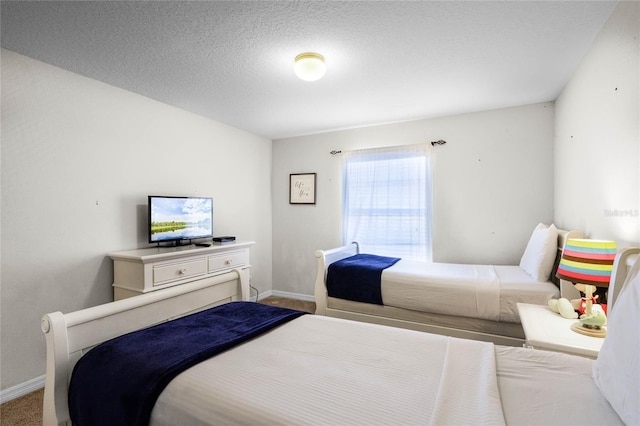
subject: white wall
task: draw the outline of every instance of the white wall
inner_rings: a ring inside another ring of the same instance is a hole
[[[105,256],[107,252],[146,246],[146,196],[152,194],[213,196],[214,200],[214,232],[219,235],[236,235],[238,239],[257,241],[252,251],[252,283],[262,291],[271,290],[271,141],[140,96],[33,60],[2,49],[2,105],[1,326],[1,384],[3,390],[37,377],[45,373],[45,343],[39,325],[42,314],[55,311],[67,312],[112,301],[112,261]]]
[[[639,16],[640,2],[620,2],[556,102],[555,163],[555,220],[559,225],[582,230],[591,238],[612,239],[623,245],[640,244],[640,78],[639,59],[640,55]]]
[[[540,222],[550,223],[553,218],[553,126],[554,108],[552,102],[533,105],[441,118],[370,127],[273,141],[273,285],[275,291],[312,295],[316,269],[315,250],[332,248],[341,244],[341,157],[328,154],[332,150],[345,150],[420,143],[444,139],[448,144],[433,148],[434,182],[433,258],[441,262],[517,264],[535,225]],[[317,205],[289,205],[288,200],[289,173],[317,173]]]

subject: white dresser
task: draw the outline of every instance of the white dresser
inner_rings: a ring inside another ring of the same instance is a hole
[[[215,245],[207,247],[190,246],[149,248],[107,253],[114,263],[114,301],[183,284],[201,280],[206,280],[214,276],[236,269],[246,269],[250,267],[250,248],[255,242],[237,242],[229,244]],[[246,288],[241,289],[242,299],[249,300],[249,290],[247,282]]]

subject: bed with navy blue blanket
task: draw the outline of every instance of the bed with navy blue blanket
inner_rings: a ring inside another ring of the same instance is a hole
[[[525,341],[517,307],[518,302],[545,305],[549,299],[559,297],[560,293],[557,285],[550,280],[535,277],[519,265],[456,264],[392,258],[388,263],[378,262],[381,258],[368,254],[361,254],[357,242],[327,250],[318,250],[315,254],[318,260],[314,293],[316,306],[316,314],[413,329],[462,337],[491,341],[498,344],[520,346]],[[559,231],[556,247],[563,247],[567,237],[576,238],[574,231]],[[561,250],[556,250],[556,261],[560,258]],[[367,260],[372,260],[373,265],[366,265]],[[549,277],[555,276],[552,269]],[[383,263],[379,268],[375,263]]]
[[[74,392],[74,422],[78,424],[144,424],[146,414],[137,414],[138,406],[151,404],[138,398],[135,393],[155,393],[145,386],[163,385],[165,368],[173,374],[172,364],[183,364],[182,356],[200,358],[200,350],[207,353],[209,339],[223,351],[177,374],[159,395],[151,411],[149,426],[204,425],[311,424],[315,425],[464,424],[624,424],[620,407],[639,413],[636,405],[623,403],[638,400],[638,385],[630,371],[636,364],[620,363],[620,354],[630,353],[630,342],[638,342],[637,328],[623,325],[638,323],[634,302],[640,292],[640,267],[632,269],[633,285],[622,288],[608,318],[610,329],[597,361],[561,353],[495,346],[489,343],[442,336],[317,315],[308,315],[260,305],[232,304],[152,329],[150,348],[137,346],[136,331],[150,326],[147,317],[158,311],[162,313],[153,324],[193,310],[187,304],[194,294],[179,287],[169,294],[145,295],[65,314],[55,312],[44,316],[43,329],[47,336],[48,367],[56,367],[45,387],[45,414],[57,400],[56,411],[43,419],[46,426],[69,424],[67,373],[78,361],[78,349],[86,353],[80,364],[98,353],[93,365],[79,366],[74,374]],[[155,373],[141,373],[145,388],[129,388],[129,380],[126,376],[145,365],[162,362],[151,355],[157,350],[160,358],[174,358],[173,351],[181,352],[190,345],[198,346],[188,350]],[[110,336],[128,335],[111,350],[95,345],[112,339],[101,335],[108,328]],[[125,419],[109,417],[112,403],[125,405]],[[97,418],[77,420],[78,410],[95,410]],[[163,333],[177,339],[169,349],[159,346]],[[592,376],[597,371],[615,379],[598,384]],[[63,384],[58,399],[50,390],[55,378]],[[626,424],[638,424],[638,417],[625,417]],[[76,377],[83,368],[91,375],[84,379]],[[116,390],[98,388],[112,381]],[[195,334],[194,343],[181,337],[186,334]],[[281,324],[258,336],[259,330]],[[245,339],[242,343],[226,350],[235,341]],[[576,394],[583,403],[575,406]],[[618,290],[619,279],[611,279]]]
[[[369,254],[356,254],[356,255],[340,260],[329,265],[327,272],[327,281],[326,283],[328,295],[332,297],[366,303],[371,303],[381,305],[383,304],[381,287],[381,278],[383,270],[392,266],[400,260],[400,258],[387,257]]]
[[[304,312],[249,302],[232,302],[175,320],[124,335],[103,343],[92,349],[79,360],[74,369],[69,388],[69,407],[73,425],[148,425],[151,411],[158,397],[169,382],[181,372],[211,357],[262,334],[278,326],[301,316]]]

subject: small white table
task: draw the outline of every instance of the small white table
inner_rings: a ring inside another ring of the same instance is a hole
[[[518,303],[517,307],[525,335],[525,346],[533,348],[567,353],[596,359],[604,339],[582,335],[571,330],[571,326],[578,319],[566,319],[551,310],[548,306]]]

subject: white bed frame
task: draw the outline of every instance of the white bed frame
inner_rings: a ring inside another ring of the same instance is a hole
[[[628,273],[637,261],[640,261],[640,247],[629,247],[619,251],[614,262],[612,274],[608,290],[608,297],[607,304],[608,309],[611,309],[615,303],[621,290],[624,286],[626,278]]]
[[[47,356],[43,414],[43,425],[71,425],[67,399],[69,382],[76,362],[87,351],[98,344],[121,335],[228,302],[243,300],[242,294],[249,295],[249,267],[243,267],[214,277],[89,308],[66,314],[59,312],[49,313],[42,317],[41,326],[46,338]]]
[[[329,250],[319,250],[314,253],[318,260],[315,292],[316,314],[339,318],[397,327],[451,336],[492,342],[496,344],[511,346],[522,346],[524,339],[501,335],[488,331],[486,332],[433,324],[429,318],[421,319],[415,318],[418,313],[412,312],[411,319],[401,318],[410,311],[405,309],[375,305],[375,312],[357,312],[349,310],[345,307],[337,308],[329,306],[329,298],[326,286],[327,267],[332,263],[359,253],[359,246],[356,241],[351,244]],[[583,238],[583,233],[579,231],[558,230],[558,255],[554,267],[554,272],[557,267],[562,250],[567,239],[572,238]],[[354,306],[359,303],[353,302]],[[481,319],[477,323],[482,323]]]
[[[74,366],[83,353],[100,343],[118,336],[221,304],[242,299],[242,294],[248,294],[249,278],[249,268],[242,268],[208,279],[134,297],[66,314],[55,312],[43,316],[41,322],[42,329],[46,337],[47,353],[47,366],[45,386],[43,422],[44,426],[57,425],[70,425],[67,394],[69,382]],[[640,252],[640,247],[623,251],[616,260],[610,291],[613,295],[611,302],[617,297],[626,277],[627,272]]]

